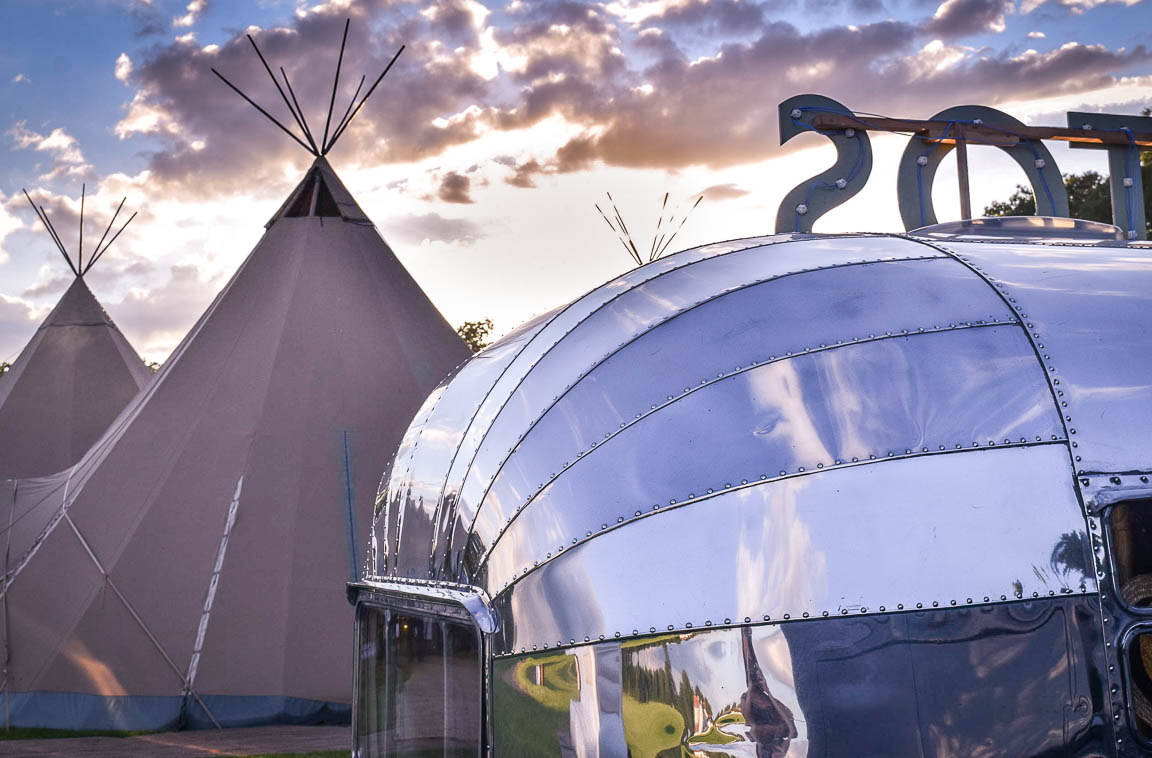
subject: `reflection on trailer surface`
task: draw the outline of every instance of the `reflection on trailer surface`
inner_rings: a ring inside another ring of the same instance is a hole
[[[1147,247],[1119,242],[979,241],[924,235],[783,235],[707,245],[640,267],[516,331],[463,365],[427,399],[384,478],[366,580],[349,588],[358,608],[357,755],[730,756],[969,756],[1141,755],[1152,743],[1152,465],[1152,260]]]

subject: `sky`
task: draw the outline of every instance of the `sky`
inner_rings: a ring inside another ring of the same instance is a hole
[[[829,140],[809,133],[779,145],[777,103],[797,93],[821,93],[856,111],[920,119],[961,103],[994,106],[1030,124],[1065,126],[1067,110],[1137,113],[1152,102],[1152,0],[615,0],[611,2],[334,0],[2,0],[0,21],[0,360],[13,361],[71,280],[72,275],[22,195],[25,187],[47,210],[69,250],[76,251],[81,187],[86,186],[85,257],[122,199],[138,215],[85,280],[145,360],[164,360],[258,241],[267,222],[313,159],[212,75],[213,66],[284,122],[292,120],[244,35],[251,34],[274,68],[283,66],[314,132],[324,125],[345,19],[351,23],[333,121],[341,115],[363,74],[369,85],[403,44],[404,53],[328,156],[333,166],[397,255],[452,325],[491,317],[497,334],[583,294],[633,265],[594,207],[610,191],[639,246],[647,249],[667,192],[669,208],[685,209],[703,195],[670,249],[772,232],[778,204],[792,187],[833,163]],[[902,231],[895,201],[896,166],[907,137],[873,135],[874,169],[865,190],[818,221],[816,231]],[[970,149],[973,208],[1007,197],[1025,174],[995,147]],[[1048,143],[1061,171],[1108,170],[1104,153]],[[959,217],[954,161],[944,161],[932,195],[941,220]]]

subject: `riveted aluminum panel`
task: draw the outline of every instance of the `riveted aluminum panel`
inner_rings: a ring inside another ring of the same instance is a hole
[[[592,291],[572,303],[534,318],[481,353],[460,372],[467,375],[468,389],[453,393],[445,410],[428,409],[428,415],[416,415],[421,426],[431,420],[441,429],[450,428],[447,439],[434,443],[442,451],[423,463],[423,455],[416,457],[417,472],[410,471],[408,463],[393,466],[380,501],[391,505],[396,522],[398,502],[406,502],[413,510],[413,521],[430,524],[436,520],[436,543],[446,543],[455,525],[460,485],[489,426],[523,378],[549,349],[587,316],[623,292],[670,271],[734,251],[799,238],[791,235],[779,235],[711,244],[672,255],[636,269]],[[427,556],[430,542],[422,539],[423,530],[413,529],[422,536],[413,538],[403,552],[405,565],[397,570],[394,559],[389,562],[388,573],[424,577],[428,572],[420,556]],[[381,533],[390,530],[393,542],[388,544],[391,556],[401,553],[396,541],[401,536],[394,526],[374,526],[380,545],[386,544]],[[428,487],[410,481],[415,474],[430,482],[441,481],[433,494]],[[468,367],[482,360],[490,364],[482,369]],[[400,449],[411,452],[419,437]],[[469,418],[462,420],[459,413],[466,410]],[[441,465],[446,470],[433,473]],[[395,460],[409,460],[398,455]]]
[[[1110,755],[1107,705],[1095,674],[1103,665],[1095,596],[1074,596],[966,608],[655,635],[498,659],[493,662],[492,692],[494,704],[493,754],[499,756],[618,756],[717,755],[744,758],[801,758],[805,756],[999,756]]]
[[[478,407],[492,386],[533,336],[544,326],[550,314],[546,314],[523,325],[464,364],[438,388],[417,431],[417,436],[404,442],[410,450],[419,452],[403,459],[410,462],[390,484],[389,491],[404,494],[402,523],[409,524],[408,532],[398,532],[398,540],[392,551],[391,563],[393,574],[414,578],[430,577],[431,553],[451,514],[451,502],[445,503],[441,498],[448,472],[460,443]]]
[[[439,399],[447,388],[448,380],[445,380],[427,397],[406,431],[397,450],[382,478],[389,484],[378,493],[375,504],[375,516],[372,527],[374,543],[380,551],[374,556],[375,560],[388,564],[376,566],[379,575],[387,574],[395,563],[394,556],[408,502],[412,500],[410,494],[412,486],[408,475],[417,451],[417,443],[424,425],[434,410]],[[420,520],[414,519],[417,526]]]
[[[1064,443],[956,452],[849,467],[748,486],[661,511],[606,532],[564,552],[518,580],[494,600],[503,622],[494,652],[520,652],[605,638],[762,620],[848,615],[978,603],[1023,597],[1096,591],[1095,577],[1084,572],[1090,558],[1084,518],[1074,492]]]
[[[513,390],[498,416],[494,419],[464,479],[459,498],[460,517],[466,521],[475,514],[504,459],[544,411],[579,378],[624,345],[684,311],[716,297],[790,273],[861,262],[941,256],[937,251],[904,239],[888,237],[815,238],[728,252],[653,278],[616,296],[585,317],[539,360]]]
[[[1021,330],[1015,326],[987,326],[887,338],[799,355],[738,372],[683,395],[589,451],[548,485],[504,527],[504,522],[477,522],[477,532],[492,548],[487,557],[487,587],[496,592],[515,576],[602,529],[667,506],[743,484],[886,457],[982,446],[1063,439],[1063,432],[1042,376]]]
[[[1147,250],[1132,248],[1035,245],[997,245],[948,242],[945,247],[960,254],[988,275],[1026,319],[1060,401],[1067,404],[1064,410],[1078,470],[1111,472],[1144,470],[1152,460],[1152,259]]]
[[[1015,320],[1011,311],[981,279],[955,260],[937,259],[844,266],[775,279],[723,295],[684,312],[629,343],[580,379],[540,418],[504,463],[480,508],[474,530],[488,544],[503,523],[560,474],[601,445],[612,444],[614,450],[625,454],[611,438],[636,423],[663,425],[663,418],[653,418],[674,402],[740,371],[793,355],[880,337]],[[1022,356],[1032,357],[1026,340],[1016,340]],[[772,468],[792,468],[792,455]],[[1030,384],[1044,390],[1042,376]],[[821,396],[807,391],[809,403]],[[894,437],[881,443],[904,444]],[[797,465],[816,463],[801,459]]]

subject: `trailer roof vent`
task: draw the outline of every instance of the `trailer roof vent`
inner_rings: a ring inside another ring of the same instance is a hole
[[[920,228],[908,233],[913,236],[958,241],[1030,241],[1116,244],[1125,242],[1126,236],[1120,228],[1110,224],[1071,218],[1043,216],[1008,216],[1004,217],[988,217],[948,222]]]

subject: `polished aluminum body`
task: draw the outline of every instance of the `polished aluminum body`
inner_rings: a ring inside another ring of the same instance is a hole
[[[431,394],[409,429],[383,480],[364,590],[378,602],[399,585],[483,596],[486,682],[485,741],[499,755],[947,755],[1113,754],[1138,749],[1119,650],[1145,617],[1115,601],[1100,509],[1145,491],[1152,451],[1152,250],[1119,242],[972,241],[962,233],[910,235],[782,235],[707,245],[643,266],[526,325],[476,356]],[[507,715],[539,712],[539,735]],[[855,751],[835,726],[852,727],[868,747]]]

